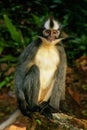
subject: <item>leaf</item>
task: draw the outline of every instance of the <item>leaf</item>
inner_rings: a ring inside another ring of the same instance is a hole
[[[5,48],[0,48],[0,53],[1,55],[3,51],[4,49]]]
[[[3,62],[9,61],[10,63],[10,61],[15,62],[17,59],[14,57],[10,55],[7,55],[1,58],[0,59],[0,63]]]
[[[87,117],[87,111],[86,110],[82,110],[82,114]]]
[[[33,14],[32,15],[33,19],[35,24],[39,27],[40,27],[42,23],[41,22],[40,18],[37,16]]]
[[[9,32],[10,32],[12,39],[16,41],[17,42],[21,42],[19,43],[23,42],[23,38],[21,32],[19,30],[18,32],[16,28],[12,23],[10,19],[9,19],[7,15],[3,15],[5,22]]]
[[[53,3],[58,3],[59,4],[63,3],[62,0],[53,0]]]
[[[13,66],[9,68],[5,73],[5,75],[9,76],[10,75],[15,71],[15,68]]]
[[[37,119],[36,120],[37,124],[40,125],[41,125],[41,120]]]
[[[77,104],[82,105],[80,104],[81,100],[81,95],[78,93],[74,91],[70,88],[68,86],[67,90],[68,92],[74,100],[75,102],[76,100]]]
[[[0,90],[4,85],[5,87],[6,81],[5,80],[1,82],[0,83]]]
[[[8,47],[4,45],[6,44],[5,43],[1,38],[0,41],[0,54],[2,54],[2,52],[3,52],[5,47]]]
[[[67,91],[69,94],[79,106],[86,108],[87,108],[87,104],[86,106],[87,100],[87,95],[85,94],[83,95],[75,91],[68,87],[67,90]]]

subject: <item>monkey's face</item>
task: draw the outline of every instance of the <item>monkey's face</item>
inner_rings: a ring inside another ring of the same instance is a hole
[[[59,30],[51,29],[45,29],[43,32],[43,36],[49,41],[51,42],[54,41],[54,40],[59,38],[60,32]]]
[[[59,23],[57,22],[53,19],[49,19],[45,22],[44,27],[45,29],[43,31],[43,37],[47,39],[45,40],[49,40],[47,41],[52,42],[61,37],[58,36],[60,36],[60,32],[61,32]]]

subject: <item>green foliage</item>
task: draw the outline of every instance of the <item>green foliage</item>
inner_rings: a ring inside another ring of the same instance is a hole
[[[87,47],[86,46],[87,42],[87,38],[85,34],[82,34],[80,38],[78,37],[74,37],[73,39],[69,40],[67,45],[66,48],[67,56],[69,65],[73,65],[75,61],[75,60],[83,55],[87,55]]]
[[[20,51],[20,46],[22,46],[22,48],[25,48],[24,40],[22,35],[21,31],[17,30],[15,26],[13,25],[11,21],[8,17],[7,15],[3,15],[6,26],[8,29],[9,35],[10,33],[11,39],[8,41],[6,41],[2,38],[0,41],[0,54],[4,54],[3,53],[6,48],[11,49],[12,47],[15,51],[15,49],[18,51]],[[15,57],[13,56],[12,55],[11,53],[7,55],[4,55],[4,57],[2,56],[1,60],[0,58],[0,63],[10,61],[8,62],[13,62],[17,61]]]
[[[26,46],[33,40],[38,36],[36,35],[41,35],[41,28],[40,28],[44,22],[48,17],[48,16],[53,15],[62,25],[63,29],[71,38],[64,43],[68,59],[68,63],[69,65],[73,65],[75,60],[81,56],[83,55],[87,55],[87,23],[86,19],[87,15],[87,0],[82,0],[84,1],[78,0],[72,0],[69,1],[65,0],[49,0],[51,1],[43,0],[25,1],[21,1],[7,0],[9,1],[4,0],[2,1],[0,1],[0,63],[7,63],[8,65],[13,63],[16,64],[17,62],[17,58]],[[4,81],[6,82],[1,84],[4,84],[8,81]],[[2,80],[2,75],[1,78]]]
[[[43,124],[42,123],[40,119],[36,119],[36,123],[39,125]]]
[[[0,82],[0,89],[5,86],[12,88],[13,86],[12,79],[13,81],[13,76],[12,75],[10,76],[6,76],[4,80]]]
[[[12,24],[11,20],[8,17],[7,15],[4,15],[4,19],[7,26],[8,30],[10,33],[13,40],[15,40],[16,42],[19,42],[19,43],[22,42],[22,39],[23,39],[21,33],[19,31],[17,31],[16,27]],[[21,39],[22,38],[22,39]]]
[[[85,110],[83,110],[82,113],[84,116],[87,116],[87,111]]]
[[[1,55],[5,47],[4,42],[3,40],[0,40],[0,53]]]
[[[22,46],[25,47],[24,42],[24,41],[21,31],[16,29],[16,28],[12,23],[10,19],[9,19],[7,15],[3,15],[5,23],[7,27],[12,39],[15,41],[14,44],[20,43],[21,43]],[[15,42],[16,42],[17,43],[15,43]]]
[[[0,59],[0,62],[3,63],[7,61],[11,62],[15,62],[16,61],[16,57],[15,57],[11,55],[8,55],[4,56],[4,57]]]

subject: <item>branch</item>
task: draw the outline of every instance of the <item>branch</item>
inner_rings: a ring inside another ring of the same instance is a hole
[[[20,110],[18,109],[16,109],[6,120],[1,123],[0,124],[0,130],[3,130],[9,126],[14,123],[21,114]]]

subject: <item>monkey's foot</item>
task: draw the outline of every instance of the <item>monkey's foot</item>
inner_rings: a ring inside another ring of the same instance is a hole
[[[48,119],[52,119],[53,118],[52,115],[51,111],[49,107],[45,108],[45,109],[41,111],[42,116],[43,115]]]
[[[28,117],[31,118],[32,118],[32,113],[27,109],[20,109],[23,115]]]
[[[44,115],[47,119],[52,119],[52,115],[50,107],[48,103],[49,102],[44,102],[46,101],[42,102],[43,103],[39,104],[40,112],[39,110],[40,114]]]

